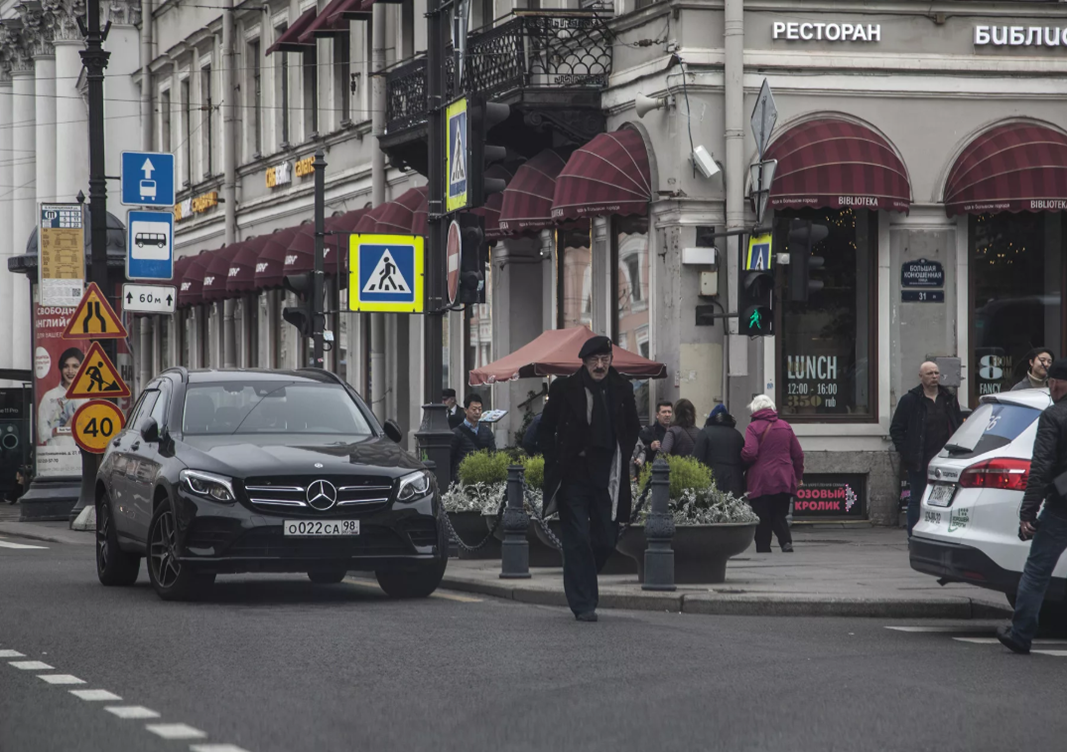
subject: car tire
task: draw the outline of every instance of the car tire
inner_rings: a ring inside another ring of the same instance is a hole
[[[375,576],[380,586],[387,595],[396,599],[411,599],[428,597],[438,588],[446,570],[448,561],[448,538],[439,522],[439,533],[438,554],[432,561],[420,562],[413,569],[375,570]]]
[[[97,504],[96,515],[96,559],[98,579],[104,586],[132,586],[138,578],[140,565],[140,556],[121,550],[114,524],[109,495],[105,492]]]
[[[158,505],[153,515],[149,528],[148,545],[148,566],[150,582],[161,599],[171,601],[193,600],[203,595],[214,584],[215,574],[199,572],[189,565],[180,563],[176,559],[177,553],[176,522],[170,499],[165,499]]]
[[[331,584],[340,584],[347,574],[347,569],[339,569],[337,570],[313,570],[306,573],[311,583],[328,585]]]

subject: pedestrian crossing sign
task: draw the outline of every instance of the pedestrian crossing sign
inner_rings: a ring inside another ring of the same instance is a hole
[[[770,270],[772,267],[772,235],[768,235],[753,236],[749,239],[748,248],[745,256],[744,270]]]
[[[131,396],[130,390],[119,374],[118,370],[105,353],[99,342],[92,343],[75,377],[72,381],[65,395],[66,399],[127,398]]]
[[[446,119],[448,152],[446,156],[447,190],[446,197],[446,212],[450,213],[468,207],[468,115],[466,98],[460,98],[448,105],[446,109]]]
[[[348,290],[349,310],[367,312],[420,313],[424,311],[424,238],[419,236],[357,234],[350,237],[349,286]]]

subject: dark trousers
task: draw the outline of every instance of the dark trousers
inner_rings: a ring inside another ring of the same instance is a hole
[[[787,493],[782,493],[757,497],[750,500],[750,504],[760,519],[755,535],[756,552],[770,552],[772,531],[777,538],[779,545],[783,546],[792,542],[790,531],[786,519],[788,513],[791,494]]]
[[[1038,630],[1039,615],[1051,577],[1059,559],[1067,548],[1067,516],[1046,509],[1039,517],[1039,525],[1030,545],[1030,551],[1017,589],[1012,627],[1012,634],[1018,642],[1029,647]]]
[[[598,589],[597,574],[603,567],[615,548],[619,526],[611,518],[611,500],[606,487],[599,487],[587,478],[566,478],[558,491],[565,592],[569,606],[576,615],[596,610],[598,602]]]
[[[906,514],[908,536],[911,537],[913,529],[920,519],[921,513],[921,502],[927,486],[927,471],[925,467],[920,471],[908,471],[909,497]]]

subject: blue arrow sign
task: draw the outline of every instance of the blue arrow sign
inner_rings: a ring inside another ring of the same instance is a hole
[[[168,211],[145,211],[129,210],[127,216],[127,241],[126,278],[130,280],[169,280],[173,278],[173,214]]]
[[[169,207],[175,204],[175,160],[173,154],[146,152],[121,152],[121,204],[129,206],[152,206]]]

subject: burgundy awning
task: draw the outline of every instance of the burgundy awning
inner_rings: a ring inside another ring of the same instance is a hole
[[[267,289],[281,286],[284,275],[285,260],[289,243],[296,234],[298,228],[288,228],[263,237],[267,239],[257,258],[254,280],[255,289]],[[256,238],[252,242],[260,239]]]
[[[349,20],[342,15],[341,10],[342,6],[351,5],[354,0],[332,0],[313,20],[299,37],[299,42],[313,44],[315,38],[339,36],[349,32]],[[360,0],[356,0],[357,5],[361,4]]]
[[[641,133],[631,128],[623,128],[613,132],[600,134],[573,153],[557,177],[552,208],[552,218],[556,221],[577,219],[583,217],[607,215],[644,215],[652,198],[652,190],[648,155]]]
[[[778,164],[769,200],[773,208],[851,208],[892,210],[907,213],[910,207],[910,185],[904,165],[890,144],[882,137],[866,126],[838,119],[821,119],[803,123],[787,130],[772,143],[765,153],[765,160],[778,159]]]
[[[504,194],[500,191],[489,195],[483,206],[471,209],[470,213],[485,217],[485,238],[490,239],[498,239],[503,235],[499,226],[499,222]],[[500,164],[494,164],[485,170],[485,177],[504,180],[507,185],[513,178],[512,173]]]
[[[534,232],[553,226],[551,212],[557,177],[567,163],[566,158],[555,150],[546,149],[518,167],[513,178],[503,192],[499,222],[499,230],[504,235]]]
[[[375,234],[379,233],[378,226],[378,217],[388,208],[388,203],[382,203],[368,211],[359,221],[356,225],[353,231],[358,234]]]
[[[274,51],[291,52],[302,52],[315,48],[314,40],[303,42],[299,39],[315,19],[317,14],[315,6],[306,11],[290,26],[281,35],[266,51],[265,55],[271,55]]]
[[[496,361],[480,368],[470,371],[469,386],[475,386],[524,378],[569,375],[574,373],[583,365],[578,356],[583,344],[595,335],[591,329],[583,325],[564,329],[546,331],[526,345]],[[623,375],[636,378],[665,378],[667,373],[666,365],[645,358],[615,345],[613,349],[613,366]]]
[[[1067,207],[1067,136],[1044,126],[1020,123],[1012,123],[996,127],[974,139],[957,159],[949,173],[944,196],[948,216],[965,213],[1065,211]]]
[[[285,256],[284,275],[296,274],[313,271],[314,267],[315,239],[314,225],[310,223],[298,227],[296,232],[287,245],[287,251]],[[338,264],[340,256],[337,251],[337,243],[328,235],[324,240],[324,267],[325,273],[333,275],[339,273]]]
[[[230,263],[239,249],[243,246],[240,242],[224,247],[212,253],[203,278],[202,296],[203,302],[211,302],[231,297],[227,292],[227,281],[230,268]]]
[[[254,241],[247,241],[243,243],[237,244],[238,248],[230,261],[227,279],[225,284],[227,293],[240,295],[255,289],[255,267],[257,255],[257,250],[249,245]]]
[[[174,278],[180,280],[178,295],[178,307],[186,307],[202,303],[202,290],[204,277],[213,252],[209,251],[179,259],[175,266]]]
[[[410,189],[395,200],[386,204],[384,209],[377,218],[377,232],[384,234],[411,235],[426,235],[428,221],[427,188],[423,186]]]
[[[371,211],[368,209],[357,209],[337,216],[326,218],[325,227],[328,232],[334,232],[353,233],[360,220]]]

